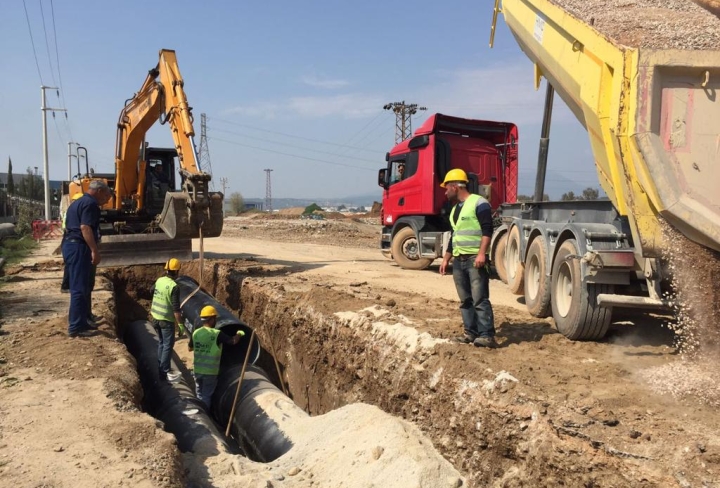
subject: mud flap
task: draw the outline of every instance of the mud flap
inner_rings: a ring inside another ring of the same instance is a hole
[[[201,221],[203,237],[217,237],[221,234],[223,225],[223,201],[221,192],[209,193],[210,209],[193,209],[191,205],[193,203],[188,194],[184,192],[166,192],[164,207],[159,219],[159,226],[167,235],[171,239],[190,239],[199,237],[199,225]]]
[[[166,235],[159,233],[157,234],[139,234],[109,235],[103,236],[99,246],[101,257],[100,267],[152,264],[161,264],[173,257],[183,261],[190,261],[192,257],[192,241],[188,239],[170,239]]]

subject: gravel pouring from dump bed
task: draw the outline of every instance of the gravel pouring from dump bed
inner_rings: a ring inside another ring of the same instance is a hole
[[[720,50],[720,19],[690,0],[550,0],[555,4],[591,26],[615,42],[627,46],[653,49]]]

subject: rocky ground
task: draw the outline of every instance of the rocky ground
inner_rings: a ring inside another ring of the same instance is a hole
[[[205,242],[204,287],[255,328],[265,349],[275,351],[282,367],[282,377],[297,405],[314,416],[329,415],[347,420],[346,405],[371,404],[417,428],[471,486],[720,486],[720,415],[704,394],[675,387],[689,364],[675,351],[673,332],[662,326],[669,318],[636,313],[617,314],[607,340],[588,343],[570,342],[554,330],[551,320],[534,319],[500,281],[492,280],[491,293],[501,349],[490,351],[452,344],[449,340],[461,330],[452,278],[439,276],[436,266],[424,271],[400,270],[377,250],[379,225],[340,221],[319,228],[328,234],[317,241],[298,237],[305,220],[237,218],[226,223],[226,235]],[[13,486],[161,486],[203,481],[207,486],[336,486],[339,473],[300,451],[265,468],[222,457],[199,459],[179,454],[171,439],[142,410],[132,360],[116,337],[116,326],[147,308],[149,285],[161,270],[157,266],[108,271],[98,287],[115,287],[119,307],[108,292],[96,292],[96,303],[107,322],[98,338],[69,340],[63,335],[65,295],[60,295],[58,263],[34,264],[43,258],[36,256],[24,267],[6,270],[11,280],[0,289],[3,319],[0,343],[0,485]],[[365,463],[379,452],[365,433],[354,436],[367,442],[348,462]],[[358,226],[363,236],[345,240],[346,226]],[[198,262],[184,265],[182,272],[199,278]],[[181,359],[190,364],[183,340],[175,347]],[[711,373],[702,388],[718,391]],[[308,476],[288,475],[296,467]],[[373,486],[356,480],[355,486]]]

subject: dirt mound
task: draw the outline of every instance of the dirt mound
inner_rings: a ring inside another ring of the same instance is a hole
[[[278,211],[277,214],[285,216],[299,216],[303,214],[305,210],[305,207],[292,207],[290,208],[285,208]]]

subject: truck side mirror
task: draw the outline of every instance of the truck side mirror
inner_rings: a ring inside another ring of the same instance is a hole
[[[380,169],[378,173],[378,185],[383,188],[386,189],[388,188],[387,179],[386,181],[387,170],[385,167],[384,169]]]

